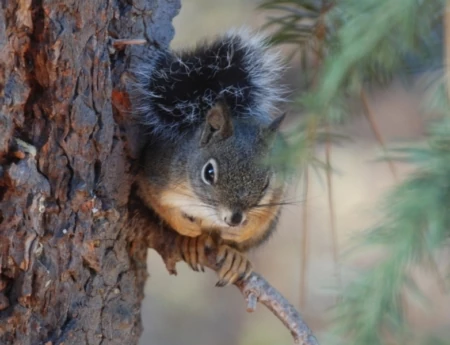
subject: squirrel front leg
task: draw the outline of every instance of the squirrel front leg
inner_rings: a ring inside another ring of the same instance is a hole
[[[195,271],[199,271],[199,265],[201,271],[204,272],[204,267],[207,263],[206,252],[215,246],[214,242],[211,236],[207,234],[202,234],[196,237],[191,237],[179,235],[177,239],[176,245],[182,259]]]
[[[204,271],[204,267],[207,263],[207,251],[217,246],[216,264],[219,268],[218,272],[219,280],[215,286],[222,287],[232,284],[239,280],[247,278],[252,272],[253,268],[251,263],[247,258],[245,254],[226,244],[222,243],[220,238],[216,244],[210,234],[201,234],[200,236],[194,237],[179,236],[177,240],[177,246],[183,260],[195,271]]]

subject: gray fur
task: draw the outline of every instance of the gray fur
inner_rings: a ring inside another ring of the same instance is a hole
[[[163,192],[174,190],[178,184],[189,185],[194,196],[193,203],[204,205],[216,215],[223,209],[247,213],[259,207],[264,196],[276,195],[275,202],[280,202],[284,192],[284,184],[274,183],[274,167],[266,164],[281,122],[283,118],[271,119],[283,91],[278,82],[282,68],[279,55],[268,49],[265,37],[240,30],[223,35],[224,48],[239,44],[245,52],[242,66],[238,64],[245,72],[245,81],[253,88],[242,107],[230,106],[227,94],[231,93],[237,95],[244,91],[234,86],[222,89],[215,95],[209,94],[208,90],[198,98],[182,101],[160,112],[156,107],[162,105],[156,101],[164,96],[164,92],[170,93],[170,85],[175,82],[167,71],[155,68],[154,61],[139,67],[140,80],[135,86],[140,99],[136,100],[138,112],[143,123],[151,127],[152,134],[142,156],[144,169],[139,179],[139,193],[145,202],[148,195],[159,195]],[[265,241],[275,229],[279,213],[279,205],[267,205],[268,217],[259,234],[234,246],[245,251]],[[208,185],[202,177],[202,169],[210,159],[214,159],[218,168],[218,177],[214,185]],[[156,74],[159,79],[158,90],[152,90],[147,87]],[[156,59],[173,58],[173,53],[164,52]],[[183,67],[183,60],[178,60],[177,77]],[[174,115],[175,108],[182,111],[180,117]],[[191,72],[186,65],[185,75],[188,79]],[[271,194],[267,194],[266,188],[268,180]],[[170,116],[170,120],[162,118],[165,114]],[[191,215],[183,211],[190,221]],[[227,57],[234,52],[227,50]],[[198,219],[202,219],[203,214],[199,214]],[[197,220],[192,216],[192,222]]]
[[[145,194],[145,186],[150,183],[161,191],[172,188],[179,183],[189,181],[198,199],[216,210],[222,207],[241,211],[245,213],[257,206],[264,194],[264,187],[268,179],[273,179],[274,169],[263,162],[270,153],[273,133],[269,125],[262,125],[257,122],[239,119],[232,119],[233,127],[233,134],[225,139],[212,141],[205,145],[201,143],[202,136],[208,123],[206,123],[182,143],[162,143],[156,140],[146,148],[144,156],[144,172],[140,187]],[[211,157],[217,161],[219,177],[217,183],[213,186],[205,184],[201,177],[202,168]],[[240,244],[233,245],[240,249],[245,250],[265,242],[276,227],[278,216],[268,225],[267,231],[259,237]],[[271,189],[277,188],[276,193],[282,195],[284,191],[284,185],[274,186],[272,181]]]

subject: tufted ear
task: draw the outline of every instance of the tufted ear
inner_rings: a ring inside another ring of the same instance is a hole
[[[204,127],[201,137],[201,141],[200,145],[204,146],[213,141],[218,141],[223,140],[229,137],[233,134],[233,127],[231,113],[229,108],[223,99],[219,99],[216,103],[208,112],[206,116]]]

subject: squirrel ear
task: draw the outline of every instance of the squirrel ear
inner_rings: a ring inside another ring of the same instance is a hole
[[[264,138],[270,142],[274,137],[276,133],[279,129],[281,125],[281,124],[285,118],[287,113],[285,112],[280,116],[274,119],[267,127],[263,128],[262,133]]]
[[[201,138],[201,147],[207,144],[213,139],[223,140],[229,137],[233,134],[233,127],[232,123],[230,110],[224,100],[220,99],[208,112],[206,116],[205,125]]]
[[[281,124],[284,120],[286,116],[287,113],[285,112],[280,116],[274,119],[268,127],[268,130],[272,132],[277,132]]]

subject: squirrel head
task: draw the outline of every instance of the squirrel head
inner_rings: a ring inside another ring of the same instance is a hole
[[[268,213],[273,212],[271,206],[280,201],[284,190],[284,185],[282,181],[278,181],[274,170],[266,161],[269,156],[281,123],[285,116],[280,116],[268,124],[263,125],[253,120],[233,117],[228,106],[224,100],[219,100],[207,113],[204,123],[197,131],[194,137],[198,144],[198,154],[188,161],[189,180],[193,190],[202,203],[210,208],[210,217],[204,221],[212,228],[219,228],[223,231],[237,231],[254,218],[263,216],[264,206]]]

